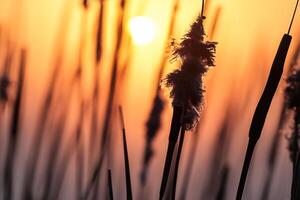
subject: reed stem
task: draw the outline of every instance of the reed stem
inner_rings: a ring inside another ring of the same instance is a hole
[[[178,174],[180,159],[183,146],[184,142],[185,132],[184,126],[183,124],[181,129],[180,136],[178,150],[176,160],[174,172],[173,188],[172,191],[172,200],[175,200],[176,194],[176,190]]]
[[[120,119],[122,127],[123,145],[124,158],[125,166],[126,184],[126,188],[127,200],[132,200],[132,194],[131,183],[130,172],[129,159],[127,145],[126,136],[126,132],[124,118],[122,108],[120,105],[119,108]]]
[[[168,179],[172,161],[172,157],[174,152],[175,146],[178,139],[180,129],[181,125],[181,120],[183,111],[183,107],[175,106],[173,108],[173,115],[172,119],[170,132],[169,136],[169,140],[166,158],[164,168],[162,180],[160,190],[160,198],[158,199],[162,200],[164,195],[167,184]]]

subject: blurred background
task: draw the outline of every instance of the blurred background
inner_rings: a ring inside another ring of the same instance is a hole
[[[111,169],[114,194],[116,199],[125,199],[125,181],[121,125],[118,118],[117,105],[122,105],[124,114],[133,192],[134,199],[158,199],[160,183],[167,146],[172,110],[167,90],[163,86],[161,96],[165,105],[162,113],[161,126],[153,141],[153,156],[147,166],[147,182],[141,187],[141,173],[144,167],[144,155],[146,140],[146,126],[155,96],[161,63],[165,63],[162,77],[177,67],[180,61],[169,62],[173,39],[179,41],[200,12],[202,0],[170,0],[166,1],[154,0],[125,0],[125,7],[122,11],[119,0],[89,0],[84,8],[85,2],[78,0],[69,1],[50,0],[0,0],[0,67],[1,77],[5,74],[9,77],[8,98],[2,105],[0,114],[1,132],[0,156],[1,164],[0,177],[5,176],[5,164],[12,118],[18,85],[18,77],[21,49],[25,49],[26,53],[23,92],[21,101],[17,142],[13,167],[13,199],[24,199],[24,188],[28,180],[28,163],[32,162],[32,148],[39,152],[38,161],[34,170],[34,180],[29,183],[36,199],[41,199],[47,179],[52,178],[50,193],[58,189],[57,199],[75,199],[78,189],[76,183],[78,172],[77,164],[82,162],[82,192],[86,190],[103,147],[103,136],[108,104],[112,103],[108,131],[109,135],[98,188],[98,199],[102,199],[105,190],[107,169]],[[265,85],[272,62],[283,34],[287,32],[295,4],[295,0],[242,0],[206,0],[205,13],[206,18],[204,25],[208,40],[217,41],[216,65],[205,77],[205,98],[198,131],[187,133],[180,164],[177,188],[178,200],[182,188],[187,187],[186,199],[214,199],[218,189],[210,192],[210,185],[220,184],[221,173],[224,164],[230,169],[224,199],[234,199],[242,166],[248,138],[247,134],[255,107]],[[261,138],[257,147],[246,185],[245,199],[260,199],[267,177],[269,158],[273,138],[277,133],[284,93],[284,76],[270,109]],[[270,188],[269,199],[289,199],[292,174],[292,166],[287,148],[288,126],[279,133],[277,158]],[[300,20],[298,12],[291,33],[293,37],[285,68],[286,75],[299,42]],[[111,84],[112,79],[116,79],[113,102],[108,96],[112,93]],[[103,13],[102,18],[101,42],[98,42],[100,13]],[[77,161],[76,150],[80,142],[81,162]],[[33,140],[41,132],[45,133],[41,140]],[[2,180],[0,190],[3,196],[5,184]],[[216,150],[221,144],[224,148],[221,153]],[[184,180],[190,171],[188,186]],[[177,2],[178,7],[174,15],[174,6]],[[170,24],[173,20],[173,27],[170,35]],[[37,143],[41,144],[39,149],[35,148]],[[218,166],[214,171],[211,166]],[[123,31],[118,25],[122,23]],[[115,77],[113,70],[116,66]],[[61,183],[60,187],[54,183]]]

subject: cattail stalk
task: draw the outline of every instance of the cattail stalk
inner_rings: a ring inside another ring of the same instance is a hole
[[[282,130],[286,123],[287,112],[288,108],[288,103],[289,99],[287,97],[290,95],[286,95],[284,99],[283,100],[283,104],[281,107],[279,122],[278,122],[275,134],[272,139],[270,153],[269,152],[268,165],[268,173],[263,187],[263,191],[261,196],[261,200],[267,200],[269,197],[271,184],[273,179],[273,176],[278,155],[278,145],[279,145],[282,134],[281,135]],[[300,55],[300,43],[298,43],[295,53],[292,59],[291,58],[291,62],[290,66],[288,70],[288,76],[290,76],[293,72],[295,67],[298,63],[297,62],[298,58]]]
[[[282,129],[285,123],[285,119],[286,115],[285,116],[286,110],[284,106],[282,106],[281,111],[279,122],[277,126],[275,134],[272,139],[270,152],[268,158],[268,168],[267,175],[263,188],[262,197],[261,195],[261,200],[268,200],[269,198],[271,184],[272,182],[275,169],[275,167],[278,155],[278,146],[280,142]]]
[[[178,176],[179,164],[182,150],[185,136],[185,130],[183,126],[184,126],[183,124],[181,130],[180,135],[180,137],[179,141],[178,150],[176,158],[174,173],[173,187],[172,192],[172,199],[175,200],[176,194],[177,178]]]
[[[160,194],[160,199],[163,199],[168,179],[174,150],[178,137],[180,129],[184,129],[186,131],[191,130],[197,124],[199,116],[199,112],[203,98],[203,93],[202,84],[203,86],[202,76],[207,72],[209,67],[214,65],[214,59],[216,43],[214,42],[204,41],[205,34],[203,24],[204,16],[200,15],[195,22],[191,25],[190,30],[184,37],[180,44],[176,46],[173,54],[175,59],[179,56],[182,62],[181,68],[168,74],[165,80],[165,85],[171,89],[170,96],[173,100],[173,114],[169,138],[168,148],[165,163],[161,185]],[[203,15],[204,2],[202,4],[202,13]],[[177,151],[181,153],[181,150]]]
[[[194,156],[198,146],[199,140],[199,134],[198,134],[200,127],[201,119],[204,119],[202,118],[201,118],[199,123],[196,128],[193,134],[193,137],[191,147],[188,154],[187,162],[188,164],[185,170],[185,172],[183,176],[183,181],[181,189],[179,196],[179,199],[186,199],[187,192],[188,190],[193,167],[194,165],[195,160]]]
[[[153,149],[152,145],[153,141],[159,130],[161,125],[161,116],[165,106],[165,104],[162,98],[161,94],[161,90],[159,86],[165,67],[168,61],[167,57],[164,52],[160,62],[160,66],[158,75],[157,80],[157,85],[155,85],[156,88],[155,95],[151,111],[146,124],[146,144],[144,154],[143,162],[143,166],[140,178],[143,187],[146,183],[149,164],[153,156]],[[175,0],[175,1],[171,17],[171,20],[168,28],[167,39],[168,40],[174,33],[175,24],[176,20],[177,12],[178,12],[179,0]],[[166,50],[167,48],[167,44],[164,48]]]
[[[252,157],[256,144],[260,137],[265,121],[272,100],[277,88],[283,72],[284,65],[289,48],[292,38],[289,34],[291,29],[292,24],[298,4],[299,0],[297,2],[292,20],[287,34],[284,34],[277,52],[272,65],[268,80],[266,84],[265,88],[256,108],[251,124],[249,132],[249,139],[242,171],[240,178],[239,184],[236,197],[236,200],[241,200],[242,198],[244,188],[247,176],[248,171]]]
[[[18,82],[15,101],[14,100],[13,110],[10,127],[10,134],[8,139],[8,143],[6,159],[5,166],[4,171],[5,169],[4,182],[4,199],[9,200],[11,200],[13,196],[13,186],[14,162],[17,146],[16,146],[20,131],[21,106],[23,96],[24,88],[25,75],[26,59],[26,52],[24,49],[21,51],[20,62],[20,66],[18,76]]]
[[[126,136],[125,123],[122,108],[123,107],[119,106],[119,112],[122,129],[123,144],[123,148],[124,158],[125,166],[126,184],[126,188],[127,200],[132,200],[132,194],[131,183],[130,172],[129,159],[127,145]]]

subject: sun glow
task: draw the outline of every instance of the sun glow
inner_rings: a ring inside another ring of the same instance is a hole
[[[135,16],[137,17],[133,17],[129,22],[129,31],[132,38],[135,44],[140,45],[144,45],[148,44],[153,41],[156,35],[156,25],[152,19],[148,17],[144,16]]]

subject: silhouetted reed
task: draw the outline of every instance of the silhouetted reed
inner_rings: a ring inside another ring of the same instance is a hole
[[[274,59],[268,79],[265,88],[261,97],[257,105],[251,124],[249,132],[249,137],[248,144],[243,165],[236,197],[236,200],[241,200],[242,198],[244,188],[247,176],[247,175],[251,160],[256,144],[260,137],[266,118],[269,109],[273,98],[281,78],[283,71],[285,61],[289,48],[292,38],[293,37],[289,35],[294,18],[297,8],[299,0],[297,2],[292,19],[287,34],[284,34],[279,47],[276,55]]]
[[[18,72],[16,94],[13,105],[13,107],[10,124],[10,129],[8,141],[7,152],[4,171],[5,175],[4,176],[4,199],[8,200],[12,200],[14,189],[13,191],[14,168],[14,162],[16,154],[17,147],[17,143],[19,136],[20,132],[21,120],[21,110],[23,98],[24,88],[25,75],[26,59],[26,51],[22,48],[20,58],[20,62]]]
[[[11,84],[10,78],[9,75],[12,64],[14,50],[10,47],[10,42],[8,42],[7,45],[6,54],[4,58],[3,68],[1,73],[0,82],[0,102],[1,110],[5,108],[5,106],[9,99],[9,87]]]
[[[231,127],[232,124],[237,118],[232,114],[237,110],[233,107],[236,105],[232,105],[228,104],[226,109],[224,118],[218,131],[216,140],[214,143],[213,149],[211,155],[211,160],[210,160],[207,174],[208,174],[207,182],[204,187],[204,192],[202,198],[205,199],[209,199],[214,197],[217,192],[218,187],[214,187],[220,183],[221,172],[222,164],[223,166],[225,161],[226,163],[226,159],[228,156],[228,151],[230,139]]]
[[[121,49],[122,38],[123,34],[124,16],[126,4],[126,0],[120,0],[119,8],[120,8],[118,17],[117,26],[118,26],[116,46],[113,58],[113,62],[111,75],[110,79],[109,90],[108,98],[106,107],[105,108],[105,113],[102,132],[101,131],[100,151],[100,155],[95,167],[93,171],[92,177],[89,182],[86,192],[84,196],[87,197],[93,186],[96,184],[96,186],[99,185],[97,180],[100,180],[100,178],[97,179],[98,176],[100,176],[102,166],[106,151],[107,147],[107,141],[110,127],[110,123],[112,115],[112,110],[114,105],[115,93],[116,89],[119,63],[119,57]]]
[[[163,175],[160,192],[160,199],[163,198],[168,178],[174,150],[178,137],[180,129],[187,131],[195,127],[198,121],[200,109],[203,99],[203,86],[202,77],[207,71],[209,67],[214,66],[214,58],[216,43],[207,41],[204,40],[205,34],[203,24],[204,17],[202,8],[202,13],[191,26],[189,31],[183,38],[180,44],[176,45],[173,54],[175,60],[178,56],[182,61],[181,68],[174,71],[168,74],[164,81],[165,86],[171,89],[170,96],[173,100],[172,104],[173,108],[173,114],[170,133],[169,137],[169,141]],[[204,9],[204,1],[202,7]],[[185,137],[181,137],[182,141]],[[177,151],[181,153],[181,150]],[[178,155],[179,159],[180,155]]]
[[[114,199],[113,194],[113,188],[112,179],[111,170],[108,170],[108,182],[109,194],[108,192],[109,196],[109,200],[113,200]]]
[[[216,198],[214,199],[218,200],[222,200],[226,199],[226,189],[228,181],[229,173],[230,173],[230,169],[228,165],[226,163],[222,168],[221,172],[221,176],[219,177],[221,177],[220,181],[219,188],[216,194]]]
[[[25,190],[25,198],[29,200],[33,198],[34,189],[34,185],[36,178],[36,170],[42,147],[42,142],[46,135],[46,126],[48,121],[51,116],[51,109],[53,108],[54,94],[57,88],[58,80],[61,74],[61,71],[64,54],[64,48],[65,48],[63,44],[67,35],[68,30],[71,11],[68,6],[68,2],[64,5],[64,9],[62,12],[61,22],[58,27],[57,31],[56,40],[54,47],[54,63],[53,67],[48,84],[46,88],[46,92],[42,101],[42,104],[40,108],[33,136],[32,147],[29,153],[29,158],[26,166],[25,183],[24,182]]]
[[[105,7],[106,5],[105,0],[99,0],[99,10],[97,24],[97,29],[95,41],[96,45],[96,50],[95,61],[96,61],[94,69],[93,80],[93,93],[91,106],[92,106],[91,115],[92,113],[91,126],[90,144],[89,147],[89,164],[91,164],[92,165],[94,161],[94,157],[91,155],[94,155],[95,150],[97,150],[97,140],[94,138],[98,138],[98,134],[99,130],[98,126],[99,122],[99,98],[100,68],[100,62],[102,58],[103,46],[102,47],[103,39],[103,34],[104,28],[103,30],[104,18],[104,13],[106,9]]]
[[[283,104],[282,104],[280,109],[281,109],[278,123],[276,124],[277,128],[274,130],[276,130],[271,142],[271,148],[268,157],[268,166],[267,177],[266,177],[261,198],[261,200],[265,200],[269,199],[270,189],[273,178],[274,173],[278,155],[278,145],[279,145],[282,134],[283,129],[287,121],[287,114],[288,109],[287,104],[287,95],[285,95],[283,100]],[[298,45],[294,54],[293,58],[291,59],[291,63],[288,71],[288,75],[289,75],[293,72],[294,68],[297,64],[297,61],[300,55],[300,43],[298,43]]]
[[[198,146],[199,140],[199,131],[201,122],[203,118],[201,118],[198,125],[196,127],[192,134],[193,134],[192,144],[191,144],[188,155],[187,161],[188,165],[186,167],[183,177],[182,185],[181,190],[179,194],[179,199],[186,199],[187,192],[188,190],[193,167],[194,166],[195,158],[195,154]]]
[[[167,36],[162,57],[159,66],[159,71],[157,79],[157,85],[155,85],[155,95],[150,113],[146,123],[146,143],[143,158],[143,165],[141,174],[140,179],[142,186],[145,186],[147,179],[147,175],[150,162],[154,154],[152,144],[161,126],[161,121],[162,113],[164,109],[165,103],[161,95],[160,82],[163,75],[164,70],[167,64],[168,60],[167,56],[165,55],[166,51],[169,47],[167,42],[174,33],[176,18],[178,12],[179,0],[175,0],[174,5],[171,16],[171,20],[167,32]]]
[[[100,9],[98,15],[98,23],[96,35],[96,65],[98,65],[100,61],[102,56],[102,52],[103,50],[102,46],[103,40],[102,42],[104,26],[105,3],[105,0],[99,0],[99,4]]]
[[[123,113],[122,107],[120,105],[119,107],[119,111],[120,119],[122,130],[123,149],[124,156],[125,170],[126,184],[126,188],[127,200],[132,200],[132,194],[131,183],[130,172],[129,159],[127,146],[126,135],[125,123]]]

